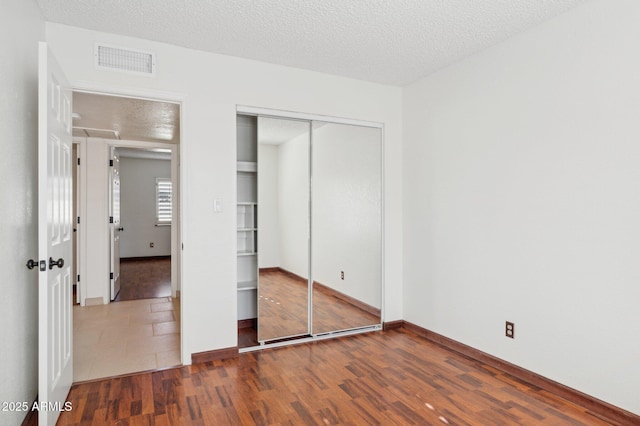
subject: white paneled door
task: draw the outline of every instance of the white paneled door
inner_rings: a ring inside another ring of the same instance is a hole
[[[111,147],[110,166],[110,230],[111,240],[110,238],[111,251],[110,255],[111,261],[111,275],[110,273],[111,285],[110,298],[113,302],[120,290],[120,232],[124,230],[121,226],[120,203],[121,198],[120,195],[119,157],[115,147]]]
[[[54,425],[65,405],[65,401],[73,381],[72,264],[72,171],[71,167],[72,151],[72,91],[64,75],[45,43],[39,43],[39,129],[38,154],[38,184],[39,276],[39,391],[39,425]]]

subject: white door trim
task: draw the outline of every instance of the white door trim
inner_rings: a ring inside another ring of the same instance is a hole
[[[87,271],[86,258],[83,254],[87,252],[86,232],[84,232],[84,227],[86,226],[87,210],[85,193],[86,189],[87,168],[86,159],[86,138],[80,137],[72,137],[72,143],[78,146],[78,157],[80,160],[80,166],[74,165],[74,167],[78,167],[77,177],[78,181],[74,183],[74,190],[78,190],[77,205],[77,214],[80,219],[80,224],[75,224],[77,231],[76,239],[78,255],[75,261],[78,261],[77,266],[77,273],[80,277],[80,281],[77,284],[77,291],[81,306],[84,306],[84,300],[83,295],[87,293],[86,284]],[[78,218],[73,218],[75,222]]]
[[[180,310],[181,314],[180,329],[181,360],[183,365],[191,365],[191,355],[185,343],[185,330],[189,329],[188,318],[183,315],[185,303],[184,298],[188,291],[188,283],[185,277],[188,270],[187,261],[183,255],[188,226],[187,221],[182,219],[186,216],[188,208],[187,175],[186,168],[179,166],[179,162],[183,162],[187,155],[188,135],[186,122],[187,112],[187,96],[183,93],[131,88],[120,88],[93,82],[80,81],[72,83],[72,92],[78,92],[91,93],[100,95],[125,97],[155,101],[173,102],[180,105],[180,135],[179,144],[164,144],[172,146],[172,184],[179,189],[179,197],[176,214],[180,226],[172,226],[172,254],[177,260],[177,268],[172,268],[172,285],[179,283],[180,293]],[[130,147],[149,147],[149,142],[119,140],[114,142],[131,145],[123,145]],[[178,182],[174,182],[174,175]],[[158,145],[162,143],[154,143]]]
[[[185,94],[181,93],[157,90],[151,90],[136,88],[127,88],[125,89],[96,83],[79,81],[72,84],[72,88],[73,92],[81,92],[109,96],[126,97],[144,100],[170,102],[184,105],[187,98]],[[184,136],[181,125],[181,137]],[[183,118],[181,113],[181,119]],[[179,141],[182,143],[182,139]]]
[[[236,105],[236,112],[239,114],[266,116],[289,119],[295,119],[313,121],[329,122],[331,123],[352,125],[366,127],[378,128],[382,129],[384,125],[383,123],[346,118],[316,114],[306,113],[249,106],[243,105]]]
[[[137,141],[133,140],[104,140],[109,149],[114,148],[129,148],[152,149],[167,149],[171,150],[171,179],[173,188],[178,188],[177,195],[178,205],[181,199],[180,177],[177,175],[178,171],[178,165],[177,167],[178,157],[179,145],[169,143]],[[171,275],[172,297],[176,297],[176,292],[178,287],[183,288],[177,284],[182,284],[179,276],[180,264],[179,228],[181,223],[179,209],[173,208],[178,226],[171,226],[171,252],[172,260]]]

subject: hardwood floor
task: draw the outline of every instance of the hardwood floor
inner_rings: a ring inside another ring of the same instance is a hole
[[[448,350],[405,329],[395,329],[242,354],[235,358],[73,386],[68,399],[73,405],[72,411],[62,413],[58,425],[144,424],[149,425],[264,425],[268,424],[307,425],[341,424],[456,425],[603,425],[609,424],[577,406],[493,368]]]
[[[269,340],[298,335],[308,335],[308,299],[307,280],[291,274],[277,270],[260,271],[258,303],[259,310],[258,329],[258,340]],[[321,333],[378,324],[380,323],[380,317],[372,314],[361,308],[323,291],[313,291],[313,333]]]
[[[148,258],[140,259],[134,258],[130,259],[122,258],[120,265],[120,273],[121,287],[115,301],[146,299],[164,297],[171,297],[171,261],[170,257],[163,257],[161,258]]]

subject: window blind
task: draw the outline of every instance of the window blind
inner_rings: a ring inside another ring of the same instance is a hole
[[[172,184],[170,179],[164,178],[156,178],[156,221],[158,225],[171,224],[172,218]]]

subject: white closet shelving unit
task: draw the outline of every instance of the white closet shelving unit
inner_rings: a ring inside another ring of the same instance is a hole
[[[258,231],[257,216],[257,118],[252,116],[237,115],[237,279],[238,301],[238,320],[257,318],[257,280],[258,276],[257,245]]]

